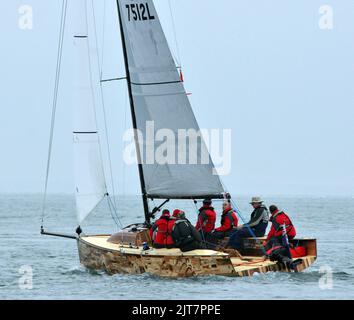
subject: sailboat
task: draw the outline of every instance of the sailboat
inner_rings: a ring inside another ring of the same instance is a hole
[[[153,0],[117,0],[117,9],[128,89],[132,122],[135,132],[140,131],[142,135],[135,134],[135,144],[145,221],[127,226],[115,234],[99,235],[84,235],[79,226],[74,236],[48,232],[42,227],[42,234],[72,238],[77,240],[80,263],[89,269],[102,270],[110,274],[122,273],[131,274],[147,273],[163,277],[182,277],[208,275],[239,276],[250,276],[257,272],[279,271],[288,272],[299,272],[310,266],[317,259],[316,239],[297,239],[297,243],[306,248],[306,255],[300,258],[302,262],[292,270],[286,265],[263,258],[262,239],[253,238],[245,239],[243,255],[235,256],[228,252],[203,249],[184,252],[177,248],[169,249],[156,249],[152,247],[149,229],[154,214],[170,200],[229,199],[230,195],[226,192],[216,171],[210,156],[207,164],[201,162],[202,152],[206,150],[203,139],[196,139],[197,163],[169,164],[147,163],[143,161],[142,151],[149,147],[146,137],[146,122],[154,121],[155,130],[166,128],[176,133],[181,129],[198,131],[199,127],[193,111],[181,77],[165,37]],[[75,126],[73,136],[74,147],[75,191],[78,220],[80,225],[103,199],[109,196],[106,186],[99,137],[91,91],[90,66],[87,18],[87,0],[75,0],[75,5],[78,12],[76,33],[74,39],[77,55],[77,63],[78,72],[75,111]],[[151,200],[162,201],[158,208],[151,209]]]

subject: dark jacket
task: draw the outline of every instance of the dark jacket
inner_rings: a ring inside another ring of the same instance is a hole
[[[249,227],[253,228],[262,223],[268,224],[269,218],[269,213],[267,208],[263,205],[261,205],[261,206],[255,209],[254,210],[251,214],[251,218],[250,220],[247,224]]]
[[[181,251],[186,251],[198,249],[202,248],[202,239],[200,234],[192,224],[186,219],[178,219],[174,224],[171,235],[176,247],[181,249]]]

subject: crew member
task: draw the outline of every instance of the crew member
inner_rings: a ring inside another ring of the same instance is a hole
[[[203,206],[199,209],[198,222],[197,220],[196,228],[201,234],[204,239],[204,240],[208,238],[211,232],[215,229],[216,213],[213,207],[212,206],[212,201],[209,199],[205,199],[203,202]]]
[[[263,237],[265,234],[269,219],[269,213],[267,208],[263,204],[263,200],[259,197],[253,197],[250,203],[254,209],[251,215],[251,218],[249,222],[243,225],[238,226],[235,231],[231,235],[228,244],[228,246],[234,249],[239,250],[243,247],[243,239],[245,238],[254,236],[259,237]]]
[[[161,217],[157,220],[155,222],[150,230],[150,233],[154,248],[172,248],[174,247],[174,243],[171,234],[173,226],[175,222],[175,220],[170,218],[170,214],[169,210],[165,209],[162,213]]]
[[[176,247],[179,248],[183,252],[185,252],[198,249],[202,249],[203,247],[201,235],[185,216],[184,211],[177,209],[173,211],[173,219],[175,219],[175,222],[173,226],[171,235]]]
[[[238,225],[238,219],[235,212],[232,207],[229,201],[225,201],[223,204],[223,210],[221,218],[221,225],[220,227],[215,229],[212,233],[211,238],[213,238],[214,242],[220,239],[222,239],[229,236]]]
[[[270,220],[272,224],[271,230],[268,232],[267,238],[263,244],[266,250],[270,250],[274,246],[282,244],[283,228],[285,227],[286,233],[288,239],[293,239],[296,235],[296,230],[291,220],[287,214],[280,210],[274,205],[270,205],[269,209],[271,216]]]

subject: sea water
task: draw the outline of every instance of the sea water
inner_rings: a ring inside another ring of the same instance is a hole
[[[234,278],[215,276],[175,279],[165,279],[147,274],[137,275],[118,275],[110,276],[102,272],[90,271],[81,266],[78,259],[77,245],[75,240],[44,236],[40,235],[42,195],[0,195],[0,299],[354,299],[354,198],[315,197],[265,197],[266,205],[276,204],[291,216],[300,237],[313,237],[318,239],[318,261],[303,273],[277,273],[257,274],[252,277]],[[85,233],[114,233],[120,226],[143,221],[141,201],[140,197],[117,197],[116,201],[118,218],[115,222],[107,205],[104,201],[85,222],[82,227]],[[74,198],[69,195],[49,195],[46,205],[44,225],[49,231],[69,233],[73,234],[76,227]],[[193,203],[184,201],[167,204],[170,209],[177,207],[185,209],[191,221],[195,221],[197,213]],[[235,197],[236,202],[245,220],[248,220],[251,210],[248,197]],[[215,207],[218,212],[218,225],[221,202],[216,202]]]

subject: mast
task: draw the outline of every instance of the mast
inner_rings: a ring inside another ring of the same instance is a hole
[[[122,19],[120,7],[119,0],[117,0],[117,5],[119,21],[121,36],[122,45],[124,58],[126,72],[126,76],[128,88],[130,105],[132,120],[133,127],[134,131],[134,137],[136,150],[138,162],[138,167],[142,196],[145,217],[145,221],[149,226],[151,217],[150,215],[147,195],[144,177],[143,172],[142,159],[139,146],[137,132],[136,133],[137,127],[137,122],[136,118],[134,102],[132,90],[131,76],[130,76],[128,56],[127,51],[125,40],[124,30],[122,22]]]

